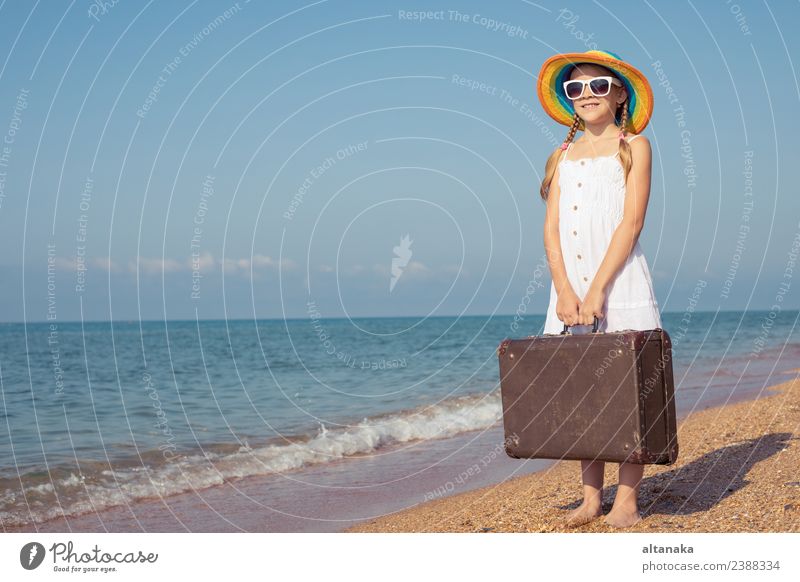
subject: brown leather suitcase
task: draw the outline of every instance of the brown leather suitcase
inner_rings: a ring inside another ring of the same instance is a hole
[[[497,348],[499,363],[506,454],[514,458],[582,459],[643,464],[673,464],[678,455],[671,340],[665,329],[598,332],[597,317],[590,333],[572,334],[566,324],[563,332],[517,339],[504,339]]]

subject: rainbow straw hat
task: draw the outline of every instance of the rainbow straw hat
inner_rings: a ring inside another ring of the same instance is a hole
[[[554,55],[545,61],[540,71],[537,81],[537,93],[544,109],[556,122],[572,127],[575,115],[573,102],[564,95],[563,82],[567,80],[574,65],[581,63],[590,63],[605,67],[613,71],[625,85],[629,97],[628,102],[629,130],[637,134],[641,133],[647,125],[652,115],[653,107],[653,92],[648,80],[639,70],[625,62],[616,54],[609,51],[591,50],[581,53],[567,53]],[[582,120],[578,129],[584,129]]]

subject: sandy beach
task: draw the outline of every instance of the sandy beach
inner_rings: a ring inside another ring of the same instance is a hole
[[[639,501],[642,520],[629,528],[619,529],[606,525],[601,517],[578,528],[566,528],[563,523],[568,512],[580,505],[583,496],[579,461],[560,461],[543,471],[419,505],[350,527],[347,532],[755,532],[800,532],[800,369],[794,369],[786,382],[765,389],[765,395],[760,398],[697,411],[679,420],[678,435],[680,450],[678,462],[670,466],[646,465],[641,485]],[[603,514],[611,509],[616,490],[618,464],[606,462]]]

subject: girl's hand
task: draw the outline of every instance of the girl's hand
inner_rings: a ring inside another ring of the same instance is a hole
[[[581,304],[580,298],[569,285],[567,288],[557,295],[557,299],[556,312],[559,320],[568,325],[574,325],[578,323],[579,315],[579,311]]]
[[[590,287],[585,296],[579,310],[578,323],[585,325],[592,325],[594,316],[598,317],[601,321],[604,316],[603,310],[606,298],[606,292]]]

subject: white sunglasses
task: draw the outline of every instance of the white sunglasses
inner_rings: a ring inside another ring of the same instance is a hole
[[[608,95],[612,84],[622,86],[622,82],[611,76],[600,76],[585,80],[570,80],[563,83],[564,92],[569,99],[574,100],[580,98],[583,94],[585,85],[588,85],[592,94],[597,97],[602,97]]]

